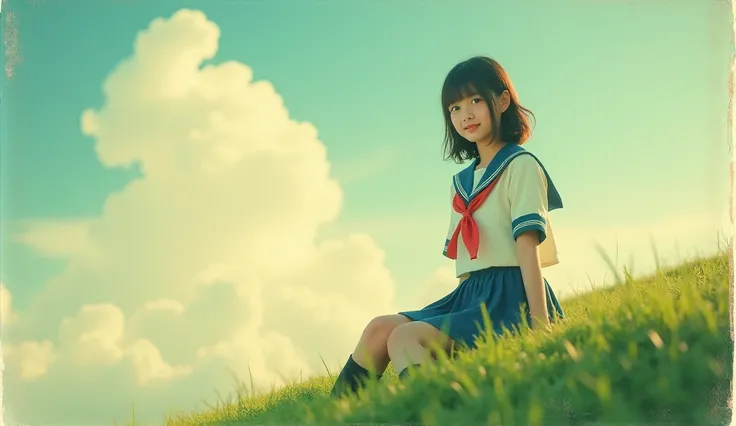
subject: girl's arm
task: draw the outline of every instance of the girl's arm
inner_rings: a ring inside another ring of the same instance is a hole
[[[517,261],[521,270],[525,290],[532,319],[531,327],[547,326],[550,322],[547,312],[546,291],[541,269],[538,247],[546,238],[547,192],[547,183],[545,174],[535,159],[527,154],[514,159],[509,166],[510,181],[508,190],[512,222],[512,235],[515,240]]]
[[[530,324],[534,329],[547,327],[551,324],[548,316],[546,294],[538,253],[539,236],[537,231],[533,230],[529,230],[519,235],[516,240],[516,253],[519,264],[532,318],[532,324]]]

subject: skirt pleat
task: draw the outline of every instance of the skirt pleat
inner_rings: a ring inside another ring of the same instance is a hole
[[[414,321],[423,321],[448,334],[457,343],[473,349],[476,345],[476,339],[485,333],[483,314],[484,304],[486,312],[492,324],[492,334],[501,335],[505,329],[511,330],[522,325],[522,315],[526,317],[527,324],[532,323],[520,267],[492,267],[483,270],[471,272],[470,276],[449,294],[419,310],[398,312]],[[552,322],[564,317],[563,309],[549,284],[545,278],[545,284],[548,314]]]

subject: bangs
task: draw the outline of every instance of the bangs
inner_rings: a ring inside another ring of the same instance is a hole
[[[447,76],[444,83],[441,95],[442,108],[447,109],[449,105],[462,99],[476,94],[481,95],[485,95],[490,91],[485,81],[484,83],[483,72],[465,64],[462,64],[451,70]]]

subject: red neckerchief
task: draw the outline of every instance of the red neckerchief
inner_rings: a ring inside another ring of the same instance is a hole
[[[471,260],[476,259],[479,246],[479,232],[477,224],[473,218],[472,215],[484,202],[499,180],[501,174],[499,174],[494,181],[474,197],[466,208],[464,200],[457,192],[454,196],[452,205],[454,210],[462,216],[448,244],[446,256],[452,259],[457,259],[458,236],[462,232],[463,240]]]

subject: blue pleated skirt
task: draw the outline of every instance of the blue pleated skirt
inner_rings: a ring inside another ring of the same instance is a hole
[[[458,344],[473,349],[476,345],[476,338],[485,334],[483,308],[491,322],[493,335],[502,335],[505,328],[511,331],[522,325],[522,314],[526,317],[527,324],[531,324],[531,317],[520,268],[516,267],[493,267],[473,272],[451,293],[419,310],[398,312],[414,321],[426,322],[449,335]],[[549,318],[552,322],[564,317],[563,309],[546,279],[544,279]]]

